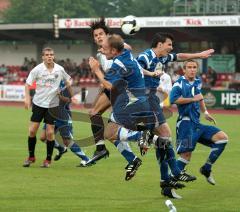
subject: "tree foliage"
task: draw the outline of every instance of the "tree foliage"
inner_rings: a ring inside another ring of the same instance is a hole
[[[78,18],[97,17],[101,16],[108,17],[123,17],[127,15],[134,15],[139,17],[146,16],[166,16],[170,14],[170,10],[174,0],[148,0],[150,1],[142,0],[10,0],[11,6],[2,13],[4,22],[13,23],[19,23],[42,22],[51,22],[52,20],[53,14],[58,14],[60,18]]]

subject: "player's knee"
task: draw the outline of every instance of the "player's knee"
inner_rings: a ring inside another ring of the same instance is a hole
[[[215,133],[214,140],[216,141],[223,140],[227,142],[228,142],[228,136],[225,132],[222,131],[218,132],[216,135]]]
[[[46,135],[40,135],[40,140],[43,142],[47,141],[46,140]]]
[[[189,152],[183,152],[185,153],[181,153],[180,156],[182,158],[188,161],[192,160],[191,159],[191,154],[193,153]]]
[[[93,112],[96,112],[93,110],[89,110],[88,113],[91,118],[93,116],[97,114]]]
[[[221,136],[223,137],[220,139],[228,141],[228,135],[224,132],[223,131]]]
[[[118,128],[119,127],[112,123],[109,123],[106,128],[104,132],[104,138],[112,142],[113,141],[117,140]]]
[[[31,137],[35,137],[37,132],[37,130],[33,128],[30,127],[29,130],[29,136]]]
[[[113,141],[117,139],[114,139],[116,136],[113,131],[109,130],[105,130],[104,133],[104,138],[112,142]]]
[[[46,134],[47,140],[53,140],[54,136],[54,130],[50,129],[48,130],[47,130]]]
[[[157,148],[161,148],[159,149],[163,148],[165,149],[168,148],[172,148],[172,141],[171,137],[158,137],[157,142],[156,140],[155,147]]]
[[[98,111],[94,109],[92,109],[88,111],[88,113],[90,117],[91,118],[97,116],[101,116],[101,113]]]
[[[159,126],[159,127],[154,130],[154,132],[158,135],[162,137],[171,137],[171,131],[169,125],[166,123],[164,123]]]

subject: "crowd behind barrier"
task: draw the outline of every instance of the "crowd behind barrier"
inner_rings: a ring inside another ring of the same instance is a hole
[[[24,64],[17,66],[6,65],[2,64],[0,67],[0,84],[17,85],[22,85],[24,84],[29,73],[32,69],[34,67],[37,65],[36,61],[32,58],[30,61],[26,56],[23,63]],[[68,74],[70,74],[73,80],[73,85],[76,86],[86,83],[91,84],[96,84],[97,82],[94,75],[91,72],[88,63],[87,59],[84,58],[80,64],[76,64],[78,63],[71,61],[68,57],[65,61],[64,59],[56,61],[56,62],[64,67]]]
[[[208,89],[223,90],[228,89],[240,91],[240,73],[236,72],[237,73],[219,73],[210,66],[209,66],[206,72],[199,72],[199,76],[201,77],[204,89]],[[16,66],[6,65],[4,64],[0,65],[0,84],[7,85],[23,85],[31,69],[37,65],[37,62],[33,58],[29,59],[25,57],[22,65]],[[64,67],[68,74],[72,76],[73,82],[73,86],[81,86],[86,84],[94,86],[97,86],[97,81],[94,75],[91,73],[90,68],[88,63],[88,59],[83,58],[80,64],[77,63],[68,58],[67,59],[63,59],[56,61],[56,62]],[[179,76],[183,75],[183,70],[180,63],[170,63],[168,67],[164,70],[171,76],[173,83],[179,78]]]

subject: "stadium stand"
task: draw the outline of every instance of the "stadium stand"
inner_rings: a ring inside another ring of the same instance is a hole
[[[22,66],[17,66],[11,65],[5,66],[3,63],[0,67],[0,84],[20,85],[24,84],[29,73],[32,68],[37,64],[34,63],[36,63],[33,59],[29,60],[26,57]],[[68,57],[66,60],[61,60],[57,63],[61,64],[65,69],[71,76],[73,79],[73,84],[76,86],[80,84],[83,85],[94,85],[98,82],[97,81],[90,71],[88,64],[86,59],[83,59],[82,63],[78,65],[70,60]]]

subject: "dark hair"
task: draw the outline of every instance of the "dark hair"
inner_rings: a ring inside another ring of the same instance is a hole
[[[121,52],[124,48],[124,41],[121,36],[116,34],[111,34],[113,35],[109,35],[107,38],[108,42],[110,47],[114,48],[119,52]]]
[[[90,23],[90,27],[92,31],[92,36],[94,31],[94,30],[99,29],[103,29],[103,31],[107,34],[109,34],[110,33],[110,29],[109,28],[106,24],[105,22],[105,18],[103,17],[102,16],[99,20],[95,20]]]
[[[44,49],[43,47],[42,53],[42,57],[44,55],[46,51],[50,51],[54,52],[54,50],[50,47],[45,47]]]
[[[151,48],[154,48],[158,46],[156,45],[160,42],[163,43],[167,40],[165,39],[170,39],[172,41],[174,40],[173,36],[171,34],[165,33],[156,33],[153,37],[152,41]]]

